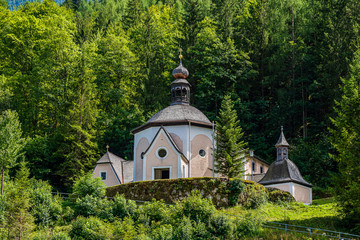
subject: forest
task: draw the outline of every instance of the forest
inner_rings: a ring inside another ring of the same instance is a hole
[[[155,113],[170,104],[170,83],[174,80],[170,73],[179,63],[179,48],[183,51],[183,65],[191,72],[188,79],[191,85],[191,104],[201,110],[212,121],[216,121],[223,97],[230,94],[244,133],[244,139],[256,154],[270,163],[275,160],[275,145],[282,125],[291,147],[290,159],[296,163],[305,179],[318,188],[327,188],[337,175],[339,186],[354,180],[339,177],[344,173],[360,173],[357,146],[359,138],[359,78],[360,2],[356,0],[115,0],[67,0],[61,6],[50,0],[28,3],[11,10],[6,0],[0,0],[0,112],[13,111],[11,115],[19,120],[24,140],[22,154],[30,170],[30,177],[48,181],[57,190],[69,190],[75,180],[90,170],[109,145],[109,151],[130,161],[133,157],[133,137],[130,130],[144,123]],[[16,164],[2,161],[4,179],[15,176]]]

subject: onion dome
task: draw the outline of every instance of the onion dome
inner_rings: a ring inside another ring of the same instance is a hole
[[[183,57],[181,53],[181,49],[180,51],[180,54],[179,59],[180,57],[180,62],[179,66],[175,68],[172,72],[172,76],[173,75],[175,79],[185,79],[189,76],[189,72],[188,71],[182,64],[182,59]]]
[[[182,60],[183,56],[181,54],[181,48],[180,51],[180,63],[178,67],[174,69],[172,73],[175,79],[171,84],[171,105],[189,105],[190,101],[190,85],[188,81],[186,79],[189,75],[189,73],[187,69],[182,65]]]

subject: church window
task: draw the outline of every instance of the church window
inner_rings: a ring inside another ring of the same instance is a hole
[[[252,171],[255,172],[256,172],[256,165],[254,161],[252,164]]]
[[[199,150],[199,154],[201,157],[205,157],[206,153],[207,152],[203,149],[201,149]]]
[[[166,148],[162,147],[163,148],[159,148],[157,152],[158,157],[161,158],[166,158],[167,154],[167,152]]]
[[[260,166],[260,172],[261,174],[265,172],[264,171],[263,166]]]
[[[107,178],[107,173],[105,172],[100,172],[100,177],[102,180],[106,180]]]

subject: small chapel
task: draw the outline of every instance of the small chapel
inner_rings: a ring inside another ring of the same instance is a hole
[[[180,64],[171,72],[175,80],[170,84],[171,98],[170,105],[155,114],[144,124],[131,131],[134,136],[133,161],[127,161],[107,151],[96,164],[93,173],[95,177],[100,177],[107,186],[111,186],[131,182],[149,180],[200,177],[216,177],[217,175],[214,170],[215,127],[215,125],[198,109],[190,105],[190,95],[191,85],[187,80],[189,73],[182,63],[182,56],[180,53]],[[258,182],[266,187],[273,187],[290,192],[296,199],[311,204],[311,185],[304,180],[296,166],[287,157],[288,144],[281,129],[281,134],[276,147],[278,151],[278,159],[271,165],[255,155],[253,150],[246,154],[246,160],[244,165],[245,173],[244,179]],[[307,197],[296,197],[304,193]]]

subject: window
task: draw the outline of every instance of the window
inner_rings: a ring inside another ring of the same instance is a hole
[[[207,152],[203,149],[201,149],[199,150],[199,154],[201,157],[205,157],[206,153]]]
[[[170,177],[170,169],[168,168],[157,168],[159,169],[154,169],[154,175],[155,175],[154,179],[169,179]]]
[[[256,163],[254,161],[252,164],[252,171],[255,172],[256,172]]]
[[[163,159],[167,157],[168,152],[166,148],[165,147],[162,147],[158,148],[158,149],[156,153],[157,157]]]
[[[264,171],[263,166],[260,166],[260,172],[261,174],[265,172]]]
[[[185,166],[183,166],[183,168],[182,177],[185,178]]]
[[[100,177],[102,180],[106,180],[107,176],[106,172],[100,172]]]

